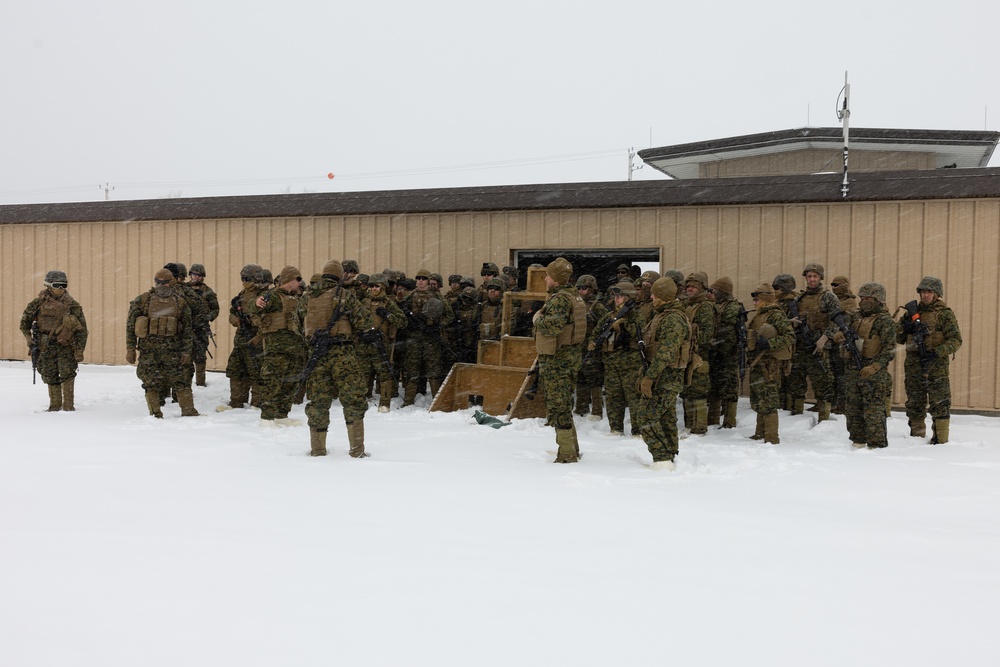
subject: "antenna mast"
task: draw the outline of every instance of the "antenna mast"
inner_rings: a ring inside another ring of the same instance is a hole
[[[845,84],[842,91],[843,95],[843,106],[837,110],[838,119],[843,120],[843,138],[844,142],[843,155],[843,179],[841,187],[842,197],[846,198],[849,192],[848,175],[849,135],[849,125],[850,111],[849,106],[850,86],[848,82],[848,74],[845,70]]]

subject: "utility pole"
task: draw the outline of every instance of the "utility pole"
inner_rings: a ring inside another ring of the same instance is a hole
[[[842,197],[846,198],[849,192],[848,175],[849,133],[849,122],[850,112],[849,105],[850,87],[848,81],[848,74],[845,70],[845,84],[842,91],[843,95],[843,106],[837,110],[838,119],[843,120],[843,138],[844,142],[843,155],[843,179],[841,187]]]
[[[103,189],[105,196],[105,201],[107,201],[111,198],[109,197],[110,191],[114,191],[114,187],[109,185],[107,182],[103,186],[99,185],[99,189]]]
[[[632,148],[628,148],[628,181],[633,181],[632,176],[635,171],[642,169],[644,165],[634,166],[634,158],[636,155],[636,151]]]

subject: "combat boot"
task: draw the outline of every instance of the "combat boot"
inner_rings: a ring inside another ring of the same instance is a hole
[[[693,423],[691,429],[692,434],[702,435],[707,433],[708,419],[708,408],[707,399],[696,399],[692,401],[693,409]]]
[[[764,435],[764,419],[763,414],[757,413],[756,418],[756,427],[754,435],[750,436],[750,439],[757,440],[763,440],[765,436]]]
[[[691,431],[694,424],[694,401],[691,399],[683,399],[682,403],[683,411],[683,427]]]
[[[764,432],[764,441],[775,445],[780,444],[778,432],[779,420],[779,416],[777,411],[773,412],[763,416]]]
[[[327,455],[326,442],[327,432],[327,428],[319,429],[310,428],[310,443],[311,447],[310,456],[315,457]]]
[[[913,420],[909,420],[910,437],[915,437],[922,438],[926,437],[926,424],[924,420],[917,421]]]
[[[63,411],[75,411],[75,377],[64,381],[62,384],[62,407]]]
[[[159,393],[155,390],[147,390],[145,393],[145,397],[149,411],[149,415],[162,419],[163,417],[160,407],[161,406]]]
[[[555,463],[576,463],[579,459],[579,454],[578,445],[575,428],[571,426],[570,428],[560,429],[556,428],[556,440],[558,449]]]
[[[725,402],[723,405],[723,419],[722,428],[735,428],[737,424],[737,414],[738,402]]]
[[[829,401],[818,401],[818,422],[829,420],[830,418],[831,405]]]
[[[365,451],[364,434],[364,419],[360,419],[346,424],[348,434],[349,448],[349,455],[354,458],[364,458],[370,455]]]
[[[243,408],[245,404],[249,402],[251,383],[245,379],[230,378],[230,400],[228,404],[229,408],[239,409]]]
[[[708,402],[707,424],[711,426],[719,426],[722,413],[722,405],[721,400],[714,399]]]
[[[207,386],[206,381],[206,362],[200,362],[195,364],[195,371],[196,385],[201,387]]]
[[[603,390],[601,386],[591,388],[591,413],[587,419],[594,421],[600,421],[603,416],[603,397],[602,392]]]
[[[804,399],[800,398],[795,398],[797,399],[793,399],[792,404],[791,415],[799,415],[803,414],[804,410]]]
[[[50,403],[47,411],[51,412],[60,411],[62,408],[63,401],[62,388],[60,384],[47,384],[49,395]]]
[[[199,416],[200,414],[195,408],[193,399],[193,395],[191,387],[185,387],[180,389],[176,390],[177,401],[181,408],[181,416],[185,417],[190,416]]]
[[[950,425],[950,418],[947,417],[943,418],[937,418],[932,421],[932,438],[930,442],[932,444],[943,444],[948,442]]]

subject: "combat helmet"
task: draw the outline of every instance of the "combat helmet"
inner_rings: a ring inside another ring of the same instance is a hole
[[[825,272],[823,265],[818,263],[813,263],[808,263],[803,270],[802,275],[805,276],[808,272],[813,272],[817,273],[823,280]]]
[[[943,298],[943,282],[938,278],[931,276],[925,276],[917,287],[917,292],[924,290],[928,290],[934,292],[939,298]]]
[[[587,274],[582,274],[576,282],[576,288],[587,288],[596,292],[598,289],[598,284],[596,279],[593,275]]]
[[[873,298],[881,305],[885,305],[886,301],[886,292],[885,288],[882,284],[875,282],[867,282],[860,286],[857,295],[859,299],[869,298]]]
[[[51,287],[55,284],[62,284],[64,287],[68,282],[66,273],[60,270],[53,270],[47,272],[42,283],[47,287]]]

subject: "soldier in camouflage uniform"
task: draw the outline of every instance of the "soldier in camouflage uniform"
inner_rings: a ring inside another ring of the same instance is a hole
[[[229,404],[217,407],[217,411],[243,407],[248,403],[259,407],[260,391],[261,337],[258,333],[258,320],[250,312],[250,304],[256,301],[257,297],[267,291],[260,286],[264,269],[257,264],[246,264],[239,273],[243,286],[242,291],[231,300],[229,311],[229,323],[236,328],[232,349],[227,363],[226,374],[230,381],[230,399]],[[253,400],[251,403],[251,390],[253,390]]]
[[[792,320],[797,336],[797,341],[789,384],[793,402],[792,415],[803,414],[808,377],[818,402],[818,421],[828,420],[835,395],[834,379],[828,362],[830,343],[836,327],[832,321],[840,311],[839,302],[836,296],[821,284],[824,273],[823,266],[817,263],[806,264],[803,274],[807,288],[795,299],[798,305],[799,321]]]
[[[677,286],[671,278],[663,277],[652,284],[653,307],[652,317],[642,334],[648,351],[649,365],[639,382],[642,437],[653,459],[652,469],[657,470],[675,470],[674,459],[679,451],[676,406],[677,397],[685,382],[685,370],[689,360],[691,326],[682,304],[676,300]]]
[[[575,414],[597,421],[603,417],[603,404],[604,366],[600,350],[595,350],[592,354],[586,355],[587,359],[582,365],[577,378]],[[595,326],[607,313],[607,309],[598,298],[598,283],[594,276],[586,274],[579,277],[576,282],[577,292],[587,305],[587,341],[592,339]]]
[[[340,397],[348,436],[350,456],[356,458],[366,457],[364,437],[364,415],[368,408],[362,371],[355,350],[355,332],[361,332],[362,339],[367,341],[374,333],[371,313],[352,293],[339,285],[343,272],[340,261],[330,260],[323,268],[320,282],[310,290],[305,321],[305,335],[311,342],[310,362],[313,366],[307,378],[307,393],[309,401],[305,409],[310,430],[311,457],[327,455],[326,440],[330,419],[329,412],[335,396]],[[325,355],[317,356],[317,332],[329,336],[330,345]]]
[[[708,424],[719,426],[720,417],[723,418],[722,428],[734,428],[736,424],[737,409],[740,390],[739,363],[739,331],[746,318],[746,312],[742,303],[733,297],[734,284],[729,277],[721,277],[709,287],[716,314],[714,333],[709,355],[710,373],[710,390],[708,400]]]
[[[192,323],[195,349],[197,348],[199,335],[204,335],[207,341],[207,334],[200,333],[207,329],[209,325],[208,314],[208,307],[199,292],[195,291],[187,281],[188,275],[186,266],[178,262],[170,262],[163,267],[171,272],[181,295],[185,298],[192,311]],[[192,352],[192,360],[185,372],[190,376],[187,382],[192,383],[195,375],[195,366],[194,362],[196,351]],[[161,400],[172,393],[161,388]]]
[[[391,367],[393,346],[398,331],[407,328],[408,320],[393,299],[387,296],[388,282],[383,274],[374,274],[369,280],[369,296],[361,303],[370,313],[376,334],[367,336],[367,342],[358,337],[357,346],[358,360],[362,370],[366,388],[371,387],[376,378],[379,397],[379,413],[389,413],[396,382]]]
[[[417,273],[415,288],[400,303],[400,307],[410,320],[407,330],[407,340],[404,367],[405,382],[404,407],[414,404],[420,378],[427,378],[433,396],[436,394],[447,373],[443,352],[442,329],[448,327],[454,319],[454,313],[436,291],[432,291],[429,286],[430,272],[421,268]]]
[[[664,272],[663,277],[671,278],[675,283],[677,290],[676,300],[680,301],[682,304],[686,304],[687,298],[685,290],[685,277],[684,273],[677,269],[671,269]]]
[[[858,370],[851,354],[844,346],[851,343],[846,343],[844,333],[838,330],[834,335],[834,340],[839,346],[839,355],[844,367],[845,393],[845,412],[848,432],[855,448],[883,448],[888,445],[886,430],[886,406],[892,390],[892,379],[887,369],[895,356],[895,343],[896,333],[895,322],[885,309],[886,291],[880,283],[868,282],[859,287],[860,308],[849,315],[849,328],[855,332],[859,343],[862,368]],[[834,282],[842,282],[838,277]]]
[[[623,280],[608,289],[614,298],[614,309],[598,320],[592,330],[592,338],[587,344],[588,351],[600,352],[604,367],[605,400],[611,435],[623,435],[626,407],[629,412],[631,423],[631,434],[638,437],[640,433],[639,396],[637,383],[642,372],[642,360],[639,348],[639,339],[644,323],[635,300],[638,293],[630,280]],[[610,323],[612,333],[599,347],[596,340]]]
[[[715,309],[707,293],[709,285],[707,275],[703,272],[694,272],[688,276],[685,282],[685,307],[687,315],[696,327],[696,351],[703,361],[699,367],[695,368],[691,381],[681,392],[683,404],[685,426],[689,428],[692,434],[706,434],[708,422],[708,397],[711,389],[710,360],[712,341],[715,335]]]
[[[486,282],[486,299],[481,301],[479,305],[478,322],[479,340],[499,340],[501,336],[504,286],[502,281],[498,278],[492,278]]]
[[[444,294],[444,298],[453,309],[455,309],[455,303],[463,290],[462,281],[462,276],[458,274],[453,274],[448,277],[449,285],[449,290]],[[478,291],[477,293],[477,300],[478,298]]]
[[[197,386],[206,386],[206,367],[208,352],[211,336],[211,323],[216,320],[220,312],[220,308],[217,296],[213,289],[204,283],[206,275],[205,267],[201,264],[192,264],[189,274],[189,285],[202,299],[205,305],[207,322],[204,327],[195,331],[195,345],[193,355],[193,359],[195,366],[195,378]]]
[[[754,316],[748,324],[748,367],[750,375],[750,404],[757,415],[756,430],[751,439],[764,441],[771,444],[779,444],[779,396],[780,380],[784,373],[785,367],[791,360],[795,344],[795,333],[781,306],[777,302],[774,288],[764,282],[751,293],[754,309]]]
[[[50,401],[47,411],[75,411],[75,379],[79,362],[83,360],[88,336],[88,330],[82,307],[67,291],[68,283],[67,276],[63,271],[55,270],[46,273],[43,283],[45,288],[26,307],[20,321],[20,328],[30,349],[35,346],[32,330],[34,326],[39,351],[37,365],[43,381],[47,385]]]
[[[911,437],[926,437],[925,417],[928,410],[933,420],[931,445],[946,443],[949,439],[951,396],[949,370],[949,356],[954,355],[963,343],[955,312],[943,301],[943,283],[938,277],[924,276],[917,288],[919,299],[909,307],[917,313],[916,319],[904,312],[897,326],[897,343],[905,344],[906,356],[904,365],[907,414]],[[925,333],[922,355],[917,339],[920,333]]]
[[[547,266],[545,280],[548,296],[544,306],[533,316],[539,384],[545,395],[547,422],[555,428],[558,449],[555,463],[573,463],[579,461],[580,451],[572,412],[573,404],[573,391],[581,364],[583,343],[586,336],[586,305],[569,282],[573,271],[572,263],[560,256]]]
[[[648,322],[652,315],[652,297],[651,290],[653,283],[661,277],[658,272],[650,270],[642,273],[637,281],[636,286],[638,293],[636,300],[638,309],[642,318],[643,322]]]
[[[789,320],[793,317],[792,312],[793,308],[797,309],[796,297],[798,296],[795,278],[789,274],[778,274],[771,283],[778,303]],[[794,405],[794,401],[788,387],[791,364],[785,364],[788,373],[783,372],[780,379],[779,398],[779,408],[792,412]]]
[[[478,342],[480,338],[480,306],[478,302],[478,293],[475,288],[463,288],[462,292],[454,302],[449,305],[454,314],[454,319],[448,330],[448,336],[450,352],[456,363],[476,363]]]
[[[183,416],[197,416],[191,386],[191,375],[186,371],[190,367],[193,348],[193,317],[191,308],[169,269],[161,269],[154,275],[154,287],[138,296],[130,303],[126,327],[127,362],[135,365],[138,356],[137,375],[141,381],[150,415],[161,419],[162,392],[173,392],[176,396]]]
[[[300,271],[295,266],[285,266],[279,274],[276,287],[261,295],[248,305],[248,312],[258,320],[258,332],[263,338],[263,354],[260,370],[261,405],[261,426],[292,426],[300,423],[288,417],[299,386],[307,355],[307,349],[298,312],[298,299],[303,283]]]
[[[343,271],[343,277],[341,282],[341,286],[352,291],[354,295],[359,301],[363,301],[367,296],[367,289],[357,279],[360,273],[360,268],[357,260],[347,259],[342,261]]]
[[[834,381],[835,394],[830,413],[837,414],[845,414],[845,407],[847,398],[845,394],[845,359],[850,359],[850,352],[845,358],[842,345],[835,342],[829,358]],[[831,289],[838,299],[841,311],[845,313],[846,321],[850,321],[851,316],[858,310],[858,297],[851,291],[849,279],[845,276],[836,276],[831,283]]]

